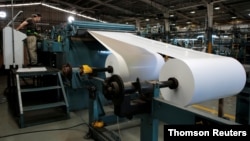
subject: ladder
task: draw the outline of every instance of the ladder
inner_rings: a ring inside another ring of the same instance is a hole
[[[32,68],[24,68],[18,69],[13,72],[16,85],[17,96],[18,104],[17,108],[18,114],[17,120],[19,124],[20,128],[22,128],[34,125],[62,120],[70,118],[69,110],[69,106],[62,79],[61,74],[59,70],[54,68],[40,67],[34,67]]]

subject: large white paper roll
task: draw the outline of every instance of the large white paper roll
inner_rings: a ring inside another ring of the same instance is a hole
[[[165,100],[169,101],[182,106],[187,106],[193,104],[215,99],[227,97],[235,95],[242,91],[245,85],[246,79],[246,73],[244,68],[240,62],[233,58],[212,54],[206,53],[184,48],[145,38],[129,33],[98,31],[90,31],[88,32],[107,48],[112,51],[115,56],[108,56],[106,65],[111,65],[115,67],[115,72],[125,78],[122,78],[127,81],[134,80],[138,77],[142,80],[150,80],[154,78],[159,74],[159,76],[154,80],[165,81],[172,77],[176,77],[179,82],[178,88],[174,90],[170,90],[169,88],[161,88],[160,92]],[[166,55],[175,58],[168,60],[162,67],[160,59],[154,59],[158,57],[158,53]],[[122,72],[123,69],[127,71]],[[155,77],[148,77],[152,75]],[[141,54],[147,54],[145,56]],[[140,69],[141,66],[144,69]]]
[[[107,78],[108,77],[114,74],[118,74],[122,78],[124,82],[131,81],[136,81],[136,78],[138,78],[142,81],[149,80],[157,80],[159,76],[159,72],[163,65],[164,65],[164,61],[163,57],[156,53],[149,53],[145,54],[141,54],[133,55],[129,54],[121,56],[113,54],[110,54],[107,58],[105,64],[105,66],[112,66],[113,68],[113,72],[112,74],[108,73],[106,73]]]
[[[186,60],[172,59],[168,60],[163,67],[160,73],[159,80],[164,81],[171,77],[175,77],[178,81],[179,85],[177,89],[161,88],[161,92],[164,99],[168,101],[172,102],[181,106],[186,106],[206,101],[211,100],[232,96],[240,92],[243,88],[245,84],[245,71],[239,63],[235,59],[224,57],[223,58],[211,59],[203,59],[202,61],[195,59],[184,59]]]
[[[105,66],[112,66],[114,71],[112,74],[108,73],[106,73],[107,78],[111,75],[116,74],[120,75],[125,82],[128,81],[135,81],[138,77],[141,81],[148,80],[156,80],[158,79],[160,70],[164,64],[164,59],[159,53],[150,51],[146,49],[142,48],[135,47],[130,45],[130,42],[125,43],[120,43],[120,40],[113,40],[108,37],[110,36],[105,36],[95,33],[103,33],[100,31],[89,31],[92,35],[94,37],[108,49],[112,52],[107,58],[105,62]]]

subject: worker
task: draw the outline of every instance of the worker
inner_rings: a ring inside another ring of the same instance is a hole
[[[39,36],[38,32],[37,31],[37,23],[41,21],[41,14],[37,13],[39,14],[32,14],[32,16],[24,20],[16,29],[17,30],[24,29],[22,28],[26,27],[26,33],[27,37],[26,40],[26,44],[28,51],[28,55],[27,59],[29,60],[29,66],[37,66],[42,64],[38,63],[37,50],[37,40]]]

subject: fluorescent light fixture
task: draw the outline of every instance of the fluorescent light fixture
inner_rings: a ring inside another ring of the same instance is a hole
[[[213,9],[218,10],[221,8],[218,6]]]
[[[191,22],[189,21],[185,22],[188,24],[191,24]]]
[[[14,5],[8,4],[4,5],[0,5],[0,7],[13,7],[11,6],[15,7],[26,6],[31,6],[43,4],[40,2],[38,3],[31,3],[17,4],[12,4]]]
[[[145,19],[145,21],[149,21],[149,19]]]
[[[175,40],[179,41],[177,40],[184,41],[182,40],[186,41],[190,40],[194,41],[198,39],[195,38],[175,38],[170,40]]]
[[[234,16],[230,18],[235,19],[238,18]]]
[[[175,16],[172,14],[168,16],[173,17]]]
[[[204,38],[204,35],[198,35],[197,38]],[[216,35],[212,35],[212,38],[220,38]]]
[[[64,12],[71,14],[76,15],[80,17],[81,17],[95,21],[99,21],[101,20],[99,20],[95,18],[80,14],[79,14],[75,12],[70,11],[60,8],[47,4],[40,2],[38,3],[32,3],[16,4],[11,5],[13,4],[1,5],[0,4],[0,8],[8,7],[12,7],[12,6],[14,7],[27,6],[42,5],[56,10]],[[102,22],[104,22],[104,21],[100,21]]]
[[[6,18],[6,12],[4,11],[0,11],[0,18]]]
[[[56,10],[68,13],[79,16],[80,17],[81,17],[92,20],[96,21],[100,21],[98,19],[90,17],[85,15],[79,14],[75,12],[70,11],[60,8],[53,6],[43,3],[41,3],[42,5]]]
[[[191,14],[194,14],[196,12],[194,11],[190,11]]]

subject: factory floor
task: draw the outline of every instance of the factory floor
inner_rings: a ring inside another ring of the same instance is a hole
[[[7,85],[7,77],[4,73],[0,73],[0,134],[0,141],[45,141],[43,140],[50,141],[91,141],[94,139],[88,139],[84,138],[87,134],[89,129],[87,124],[88,118],[88,110],[70,111],[70,119],[52,122],[33,126],[22,128],[20,128],[9,111],[8,105],[8,101],[4,95],[4,91]],[[140,135],[139,120],[134,120],[123,123],[116,124],[109,129],[116,130],[122,141],[128,140],[133,141],[140,141]],[[217,108],[218,104],[218,100],[213,101],[209,101],[201,104],[193,105],[193,108],[199,109],[202,112],[207,112],[213,114],[217,114],[218,110]],[[224,115],[234,121],[235,105],[235,97],[232,97],[224,99]],[[159,123],[159,141],[163,141],[163,127],[164,123]]]

